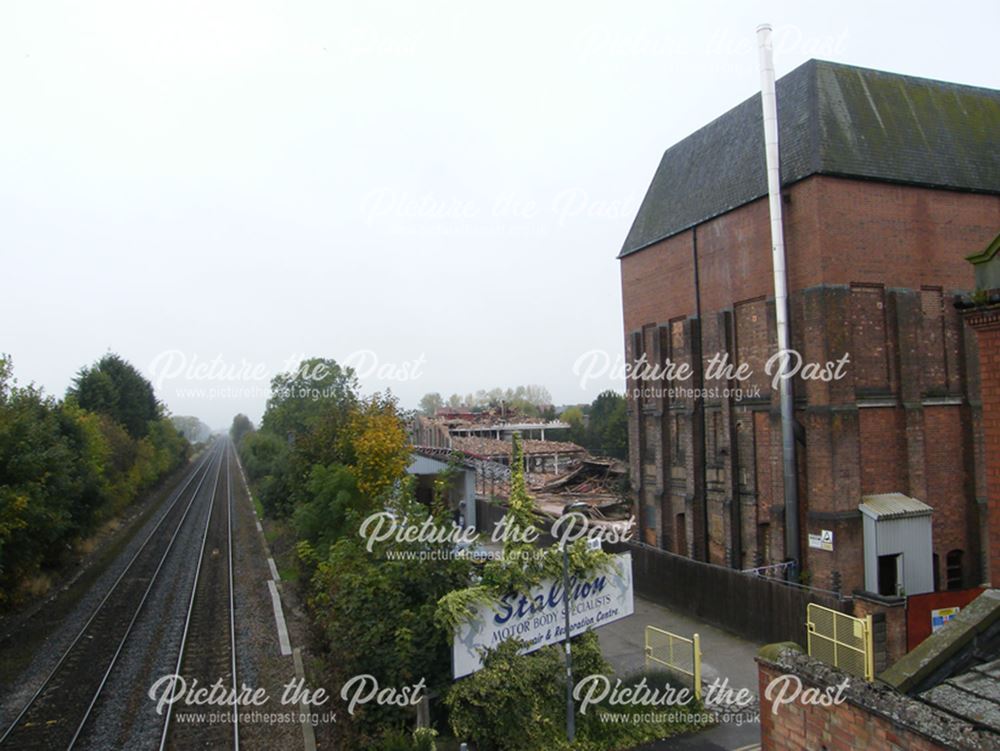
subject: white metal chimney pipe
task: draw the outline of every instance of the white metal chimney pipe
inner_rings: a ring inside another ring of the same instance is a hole
[[[784,353],[790,349],[789,333],[786,258],[783,230],[776,93],[771,26],[763,23],[757,30],[763,119],[772,247],[772,260],[778,349]],[[782,432],[785,540],[786,557],[794,561],[796,570],[800,563],[800,548],[796,450],[794,431],[794,399],[791,378],[787,373],[790,363],[788,358],[779,358],[783,376],[780,380],[779,391]]]

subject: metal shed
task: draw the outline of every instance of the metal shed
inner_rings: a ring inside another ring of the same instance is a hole
[[[929,505],[900,493],[889,493],[863,497],[859,508],[863,517],[865,590],[888,596],[913,595],[934,591],[932,533],[931,516],[934,510]]]
[[[476,513],[476,468],[468,462],[460,461],[461,477],[455,479],[449,493],[449,503],[452,509],[460,511],[460,519],[456,516],[456,522],[462,526],[475,528],[477,524]],[[446,470],[449,465],[447,458],[433,455],[429,452],[425,453],[418,449],[411,452],[410,463],[406,472],[419,478],[433,478]],[[420,495],[418,487],[418,500]]]

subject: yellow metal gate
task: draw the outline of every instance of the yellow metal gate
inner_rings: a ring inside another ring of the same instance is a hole
[[[863,618],[857,618],[810,602],[807,607],[807,619],[808,651],[809,655],[851,674],[869,681],[874,680],[874,658],[872,620],[870,615]]]
[[[652,626],[645,626],[645,653],[647,670],[652,662],[667,666],[670,670],[692,678],[695,697],[701,699],[701,662],[700,637],[696,632],[690,639]]]

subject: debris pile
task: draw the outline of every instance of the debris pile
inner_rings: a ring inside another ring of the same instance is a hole
[[[512,453],[512,445],[511,441],[480,437],[452,437],[452,449],[471,455],[496,460],[510,460]],[[577,444],[569,442],[527,439],[523,439],[522,444],[523,453],[527,458],[536,455],[565,455],[567,461],[571,457],[584,455],[587,451]]]
[[[531,489],[539,510],[558,517],[567,504],[582,501],[589,505],[591,518],[598,520],[618,520],[627,519],[631,513],[631,505],[628,495],[628,472],[625,464],[617,460],[593,457],[581,459],[568,471],[541,485]]]

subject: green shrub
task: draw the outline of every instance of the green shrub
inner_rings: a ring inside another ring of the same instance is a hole
[[[78,540],[92,532],[100,521],[114,515],[188,457],[189,443],[154,409],[154,418],[139,429],[143,437],[136,439],[116,419],[112,410],[101,412],[83,409],[74,390],[61,403],[33,386],[19,387],[14,379],[9,358],[0,355],[0,569],[0,606],[12,602],[29,593],[25,584],[44,568],[63,562]],[[143,413],[136,405],[148,407],[142,384],[132,378],[134,369],[119,359],[103,358],[135,388],[103,389],[114,380],[103,371],[93,370],[88,395],[99,406],[102,399],[122,396],[130,419]]]
[[[383,737],[378,747],[379,751],[437,751],[435,739],[437,732],[430,728],[418,728],[410,734],[402,730],[390,730]]]
[[[553,751],[570,748],[566,739],[566,692],[564,655],[561,644],[548,646],[527,655],[518,654],[524,643],[508,640],[486,655],[483,669],[454,684],[444,700],[450,711],[450,724],[457,739],[474,742],[480,751]],[[610,751],[627,748],[695,728],[666,718],[674,707],[610,706],[606,703],[588,709],[584,716],[576,705],[576,740],[572,748],[576,751]],[[611,671],[601,654],[595,632],[587,632],[572,640],[573,673],[575,682],[588,675],[607,674]],[[645,676],[648,685],[662,687],[671,683],[664,673],[630,675],[622,684],[633,685]],[[608,712],[637,718],[626,721],[606,721]],[[676,708],[685,713],[699,710],[693,701],[690,706]],[[664,716],[651,722],[645,718],[652,713]]]
[[[565,742],[565,658],[561,644],[548,646],[527,655],[518,654],[525,644],[517,640],[507,640],[486,655],[482,669],[454,684],[444,701],[450,712],[450,723],[456,738],[474,741],[481,751],[539,751],[558,748]],[[596,634],[588,632],[572,640],[573,669],[576,676],[608,672],[610,668],[602,657]]]

